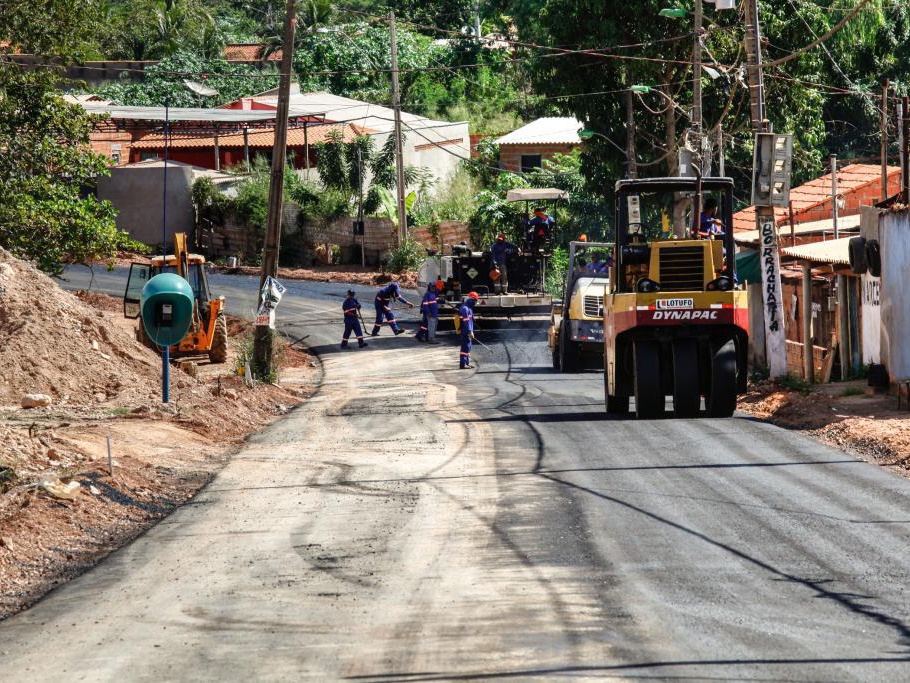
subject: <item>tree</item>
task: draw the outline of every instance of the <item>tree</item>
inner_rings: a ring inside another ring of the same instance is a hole
[[[180,52],[147,68],[142,81],[110,83],[99,88],[96,93],[121,105],[140,106],[163,106],[167,98],[171,107],[212,106],[268,90],[277,86],[278,78],[273,71],[263,71],[249,65],[228,62],[223,59],[205,59],[194,53]],[[205,74],[205,84],[219,92],[218,96],[206,97],[197,95],[185,88],[184,79],[201,80],[200,74]]]
[[[65,102],[56,90],[59,73],[49,66],[30,72],[24,71],[0,50],[0,178],[0,244],[17,256],[34,260],[46,271],[59,271],[61,262],[78,262],[113,256],[119,244],[127,240],[126,235],[116,229],[112,205],[95,198],[92,192],[97,176],[107,173],[106,160],[90,151],[88,144],[91,121],[82,108]],[[46,58],[77,59],[92,50],[90,37],[96,18],[94,7],[86,0],[47,0],[38,7],[33,4],[14,0],[0,5],[0,43],[6,42]]]

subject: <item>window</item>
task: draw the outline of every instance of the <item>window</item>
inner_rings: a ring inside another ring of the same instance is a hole
[[[542,164],[542,156],[539,154],[530,154],[528,155],[521,155],[520,166],[520,170],[522,173],[530,171],[534,169],[541,168]]]
[[[158,153],[155,151],[146,151],[144,150],[140,152],[140,161],[143,161],[160,158],[159,157]]]

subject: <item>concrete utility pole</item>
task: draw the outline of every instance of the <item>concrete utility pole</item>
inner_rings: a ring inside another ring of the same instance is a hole
[[[702,86],[701,82],[702,70],[701,66],[702,58],[702,52],[701,35],[703,23],[703,0],[695,0],[694,17],[694,31],[695,35],[693,57],[693,104],[691,124],[696,140],[696,150],[693,156],[693,163],[699,170],[699,175],[703,174],[703,154],[704,148],[702,114]]]
[[[779,238],[772,206],[756,206],[756,224],[761,244],[760,255],[766,343],[766,357],[771,378],[778,378],[787,375],[786,340],[784,326],[782,286],[780,272]],[[761,47],[757,0],[747,0],[744,4],[746,25],[745,42],[749,80],[752,125],[755,132],[768,132],[769,124],[765,119]],[[758,164],[754,173],[758,175]]]
[[[391,11],[389,16],[390,26],[392,86],[392,106],[394,114],[394,129],[395,143],[398,227],[398,242],[400,246],[406,240],[407,232],[407,218],[405,202],[405,181],[401,124],[398,57],[397,48],[395,13]]]
[[[272,156],[267,225],[260,283],[260,292],[268,277],[275,277],[277,274],[282,212],[284,176],[286,160],[290,90],[295,33],[296,17],[295,0],[287,0],[286,9],[286,18],[283,35],[281,70],[278,93],[278,101],[275,124],[275,136]],[[268,325],[255,327],[254,342],[254,369],[261,376],[269,374],[272,368],[272,331]]]
[[[887,200],[889,194],[888,189],[888,129],[888,94],[890,83],[886,78],[882,87],[882,102],[880,123],[881,135],[881,150],[880,154],[881,168],[881,201]]]
[[[836,154],[830,154],[831,183],[832,213],[832,219],[833,235],[834,239],[839,239],[839,212],[837,202],[837,159]]]
[[[475,0],[473,7],[474,11],[474,35],[475,39],[479,41],[481,38],[481,25],[480,8],[480,4],[478,0]]]
[[[631,90],[626,90],[625,93],[627,118],[626,123],[626,131],[627,135],[626,146],[627,168],[628,178],[633,179],[637,178],[636,148],[635,143],[635,129],[633,99],[633,94]]]

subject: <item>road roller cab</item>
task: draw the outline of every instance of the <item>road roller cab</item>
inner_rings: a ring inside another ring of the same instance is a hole
[[[736,281],[732,223],[733,181],[728,178],[654,178],[619,181],[616,186],[617,220],[613,267],[604,300],[604,355],[606,410],[613,413],[629,412],[629,397],[635,397],[635,412],[640,419],[663,416],[666,396],[671,396],[676,417],[694,417],[700,414],[702,396],[708,416],[723,417],[733,415],[738,394],[746,390],[748,325],[747,294]],[[717,210],[702,211],[705,204]]]

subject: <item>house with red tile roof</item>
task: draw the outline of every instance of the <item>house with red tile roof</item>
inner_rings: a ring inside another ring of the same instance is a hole
[[[213,132],[173,132],[168,137],[168,155],[170,159],[202,168],[213,168],[216,149],[219,157],[218,168],[227,168],[244,162],[247,149],[251,158],[260,155],[270,158],[274,145],[275,128],[254,129],[246,132],[234,131],[216,136]],[[316,166],[315,144],[328,141],[333,130],[339,132],[345,142],[350,142],[360,136],[374,134],[373,130],[352,124],[311,123],[303,127],[289,129],[287,142],[288,160],[297,170]],[[152,132],[142,136],[131,145],[130,156],[132,162],[164,157],[164,135],[160,132]]]
[[[223,51],[223,56],[226,61],[234,63],[243,63],[256,66],[266,63],[276,63],[281,61],[283,52],[279,49],[269,54],[263,59],[266,46],[260,43],[229,43],[224,46]]]
[[[881,200],[881,166],[874,164],[850,164],[837,170],[837,193],[844,196],[845,206],[838,211],[841,217],[859,215],[861,206],[873,205]],[[790,190],[790,194],[794,215],[794,221],[797,225],[809,222],[823,221],[832,217],[831,174],[829,173]],[[734,232],[755,230],[755,208],[750,206],[734,214],[733,221]],[[888,197],[892,196],[900,190],[900,168],[888,166]],[[789,221],[789,212],[787,208],[778,207],[773,210],[777,226],[787,225]]]

